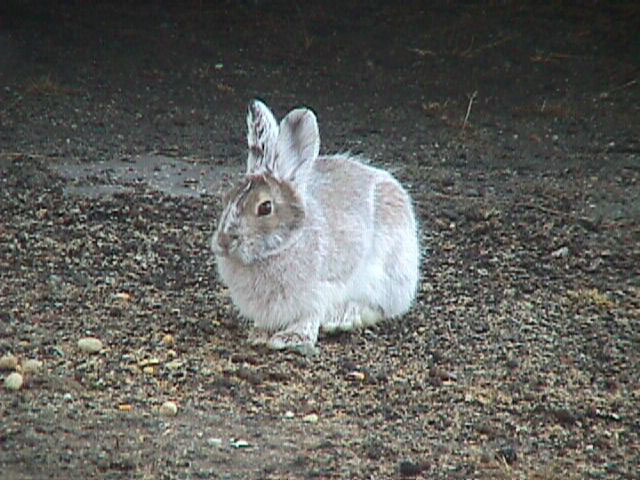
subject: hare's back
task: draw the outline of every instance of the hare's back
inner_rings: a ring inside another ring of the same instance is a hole
[[[314,201],[314,208],[319,210],[316,217],[325,233],[323,237],[324,263],[325,272],[322,276],[328,279],[348,278],[358,266],[362,258],[371,247],[374,209],[373,205],[377,171],[346,155],[318,156],[314,166],[314,171],[307,188]]]
[[[409,197],[399,183],[386,171],[372,167],[346,155],[337,155],[317,158],[309,193],[314,197],[315,208],[319,208],[324,232],[325,277],[346,279],[357,273],[361,278],[378,279],[383,277],[384,266],[393,250],[415,251],[415,223]]]
[[[370,205],[370,200],[376,185],[383,177],[388,177],[387,173],[363,163],[356,157],[343,154],[328,156],[322,156],[316,159],[313,178],[313,195],[323,203],[336,203],[343,206],[347,202],[351,208],[358,210],[361,208],[368,209]]]

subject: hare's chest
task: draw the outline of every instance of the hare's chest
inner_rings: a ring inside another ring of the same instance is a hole
[[[236,266],[231,262],[220,262],[219,267],[219,272],[223,281],[228,287],[231,300],[243,316],[252,320],[260,327],[270,329],[279,328],[290,323],[296,319],[308,315],[318,308],[317,289],[313,280],[314,276],[308,269],[313,267],[304,263],[287,261],[282,258],[269,262],[260,262],[251,267],[245,266]]]

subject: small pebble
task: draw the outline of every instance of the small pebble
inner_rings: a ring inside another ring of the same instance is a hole
[[[319,419],[318,415],[314,413],[310,413],[312,414],[305,415],[302,419],[303,422],[308,423],[317,423]]]
[[[295,415],[294,412],[290,411],[286,411],[283,416],[287,419],[291,419],[294,418]]]
[[[180,360],[176,359],[173,360],[165,364],[165,367],[171,370],[176,370],[180,368],[184,365],[184,362]]]
[[[4,382],[4,387],[10,390],[16,391],[20,389],[23,383],[23,378],[21,374],[17,372],[13,372],[7,376]]]
[[[79,340],[77,344],[79,349],[87,353],[97,353],[101,351],[103,347],[102,343],[99,339],[92,337],[87,337]]]
[[[159,365],[161,362],[159,358],[155,357],[150,357],[152,358],[145,359],[138,362],[138,366],[142,367],[150,365],[152,366],[155,365]]]
[[[170,334],[165,334],[162,339],[162,343],[167,346],[173,346],[175,343],[175,338]]]
[[[364,381],[365,379],[365,374],[361,372],[357,371],[352,371],[347,374],[347,377],[352,380],[357,381]]]
[[[43,362],[35,359],[29,359],[24,362],[22,366],[22,369],[24,373],[34,373],[38,371],[42,368]]]
[[[68,402],[72,402],[74,399],[73,395],[70,393],[65,393],[63,396],[63,400],[67,401]]]
[[[551,253],[551,256],[555,258],[566,257],[569,255],[569,251],[568,247],[564,246],[556,250]]]
[[[212,447],[218,447],[222,445],[222,439],[213,437],[207,439],[207,444]]]
[[[162,405],[159,410],[161,415],[168,416],[174,416],[177,414],[178,408],[175,402],[169,401],[165,401]]]
[[[0,357],[0,370],[15,370],[16,367],[18,362],[17,363],[17,358],[13,355],[9,353]]]
[[[236,439],[238,440],[232,440],[231,445],[235,448],[247,448],[251,445],[246,440],[240,439]]]
[[[118,292],[113,295],[113,299],[119,301],[125,302],[130,300],[131,296],[129,293],[125,292]]]

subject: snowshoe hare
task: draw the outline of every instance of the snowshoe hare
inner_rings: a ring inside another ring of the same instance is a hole
[[[255,323],[249,340],[277,349],[287,348],[306,352],[313,351],[319,330],[345,330],[372,323],[382,318],[400,316],[408,310],[415,296],[418,277],[418,245],[415,219],[409,195],[388,172],[366,165],[346,154],[319,156],[319,132],[316,117],[310,109],[302,108],[291,110],[279,125],[268,107],[257,99],[250,103],[247,119],[248,131],[248,154],[246,175],[226,197],[225,206],[211,241],[220,278],[228,287],[232,301],[243,315]]]

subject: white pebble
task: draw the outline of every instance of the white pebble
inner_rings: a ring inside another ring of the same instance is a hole
[[[222,439],[214,437],[212,437],[207,439],[207,444],[212,447],[218,447],[222,445]]]
[[[17,372],[13,372],[5,378],[4,384],[5,388],[11,390],[16,391],[20,389],[23,383],[23,378],[21,374]]]
[[[233,440],[231,441],[231,445],[235,448],[247,448],[251,445],[246,440],[240,439],[236,439],[238,440]]]
[[[317,423],[319,419],[318,415],[314,413],[312,413],[307,415],[302,418],[302,421],[306,423]]]
[[[165,401],[161,406],[159,410],[161,415],[168,416],[174,416],[177,414],[178,408],[175,402],[169,401]]]
[[[99,339],[92,337],[86,337],[79,340],[77,344],[79,349],[87,353],[97,353],[101,351],[103,347],[102,343]]]
[[[284,414],[284,418],[289,419],[295,418],[293,417],[295,416],[294,412],[290,411],[286,411]]]
[[[556,250],[551,253],[551,256],[555,258],[566,257],[569,255],[569,251],[568,247],[564,246]]]

